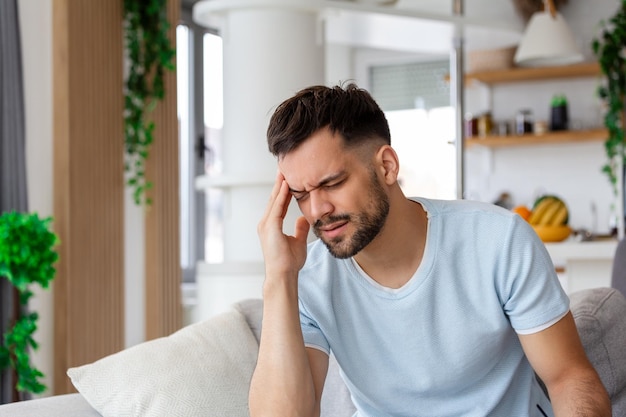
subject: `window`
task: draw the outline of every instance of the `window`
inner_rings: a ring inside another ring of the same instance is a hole
[[[400,162],[399,182],[406,196],[417,196],[441,199],[454,199],[456,187],[456,150],[450,143],[454,138],[454,109],[449,106],[435,108],[430,110],[422,109],[414,109],[387,111],[386,114],[390,127],[392,139],[392,145],[398,154]]]
[[[203,95],[204,111],[205,141],[207,156],[205,160],[205,175],[217,175],[222,172],[221,149],[221,130],[223,123],[223,76],[222,72],[223,66],[222,38],[216,34],[206,33],[203,39],[204,84]],[[205,191],[206,197],[206,221],[205,260],[209,263],[221,263],[223,259],[223,193],[220,189],[210,188]]]
[[[434,61],[385,65],[375,65],[370,67],[369,76],[371,93],[385,112],[390,126],[392,141],[392,145],[399,155],[401,168],[399,178],[400,184],[406,196],[419,196],[443,199],[454,199],[456,187],[456,151],[452,143],[455,137],[455,110],[450,104],[450,88],[444,77],[449,71],[449,60]]]
[[[178,110],[180,154],[180,252],[183,282],[195,282],[196,265],[198,261],[221,262],[223,258],[222,237],[222,196],[219,190],[197,190],[195,186],[196,177],[203,175],[213,175],[221,173],[221,158],[220,139],[223,115],[222,104],[222,51],[221,38],[215,33],[193,23],[189,14],[183,9],[181,24],[177,26],[176,55],[178,100],[177,104]]]
[[[190,186],[191,176],[188,168],[191,164],[189,151],[192,147],[193,140],[190,132],[192,117],[190,110],[192,104],[190,98],[191,91],[190,87],[192,63],[190,55],[191,32],[187,25],[178,25],[176,32],[176,56],[177,78],[177,109],[179,129],[180,159],[179,163],[180,169],[180,211],[181,215],[180,234],[181,265],[184,271],[193,268],[192,249],[193,245],[191,227],[188,217],[183,214],[190,212],[191,194],[192,190]]]

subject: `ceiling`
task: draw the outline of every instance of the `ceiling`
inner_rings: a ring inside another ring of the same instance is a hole
[[[329,0],[339,3],[350,3],[363,6],[372,5],[379,3],[384,4],[379,7],[387,7],[400,9],[404,9],[440,15],[452,15],[454,0],[397,0],[390,6],[384,6],[389,0]],[[509,18],[517,24],[522,24],[521,18],[517,16],[514,7],[513,0],[504,1],[482,0],[461,0],[463,4],[464,14],[471,17],[498,18]],[[207,0],[181,0],[182,6],[186,8],[191,9],[195,3]]]
[[[394,0],[322,0],[321,3],[327,6],[325,15],[326,27],[326,42],[371,48],[426,53],[445,53],[450,50],[454,38],[462,34],[464,41],[464,47],[468,50],[489,49],[512,46],[518,43],[522,33],[524,24],[521,17],[517,14],[512,0],[506,1],[480,0],[462,0],[464,10],[462,18],[453,14],[453,0],[397,0],[391,5],[380,4]],[[219,3],[221,0],[181,0],[183,7],[191,9],[196,2]]]

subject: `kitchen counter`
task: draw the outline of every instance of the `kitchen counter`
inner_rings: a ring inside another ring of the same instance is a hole
[[[545,245],[553,260],[564,261],[568,259],[587,260],[612,260],[616,249],[617,243],[617,239],[602,239],[600,240],[586,241],[580,242],[572,240],[567,240],[563,242],[555,243],[546,243]]]
[[[565,290],[569,293],[584,289],[610,286],[613,260],[617,244],[617,239],[603,239],[599,240],[581,242],[570,240],[558,243],[546,243],[546,247],[557,270],[561,271],[559,277]]]

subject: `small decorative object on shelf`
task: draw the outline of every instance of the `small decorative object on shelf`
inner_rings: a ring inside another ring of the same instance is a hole
[[[569,126],[569,121],[567,100],[564,94],[560,94],[554,96],[551,102],[551,109],[550,130],[555,131],[567,130]]]
[[[479,116],[478,121],[478,136],[483,138],[492,134],[493,122],[491,112],[485,112]]]
[[[548,125],[546,121],[540,120],[539,121],[535,121],[533,125],[533,133],[536,135],[543,135],[548,132]]]
[[[514,66],[513,58],[515,53],[516,47],[482,50],[474,50],[468,52],[468,62],[467,66],[469,71],[472,72],[502,70],[508,69]]]
[[[533,122],[532,111],[528,109],[519,110],[516,116],[516,129],[515,131],[517,135],[521,135],[528,134],[533,132]]]
[[[465,117],[465,137],[472,138],[472,137],[476,137],[478,134],[478,118],[472,115],[474,114],[471,113],[467,113]]]

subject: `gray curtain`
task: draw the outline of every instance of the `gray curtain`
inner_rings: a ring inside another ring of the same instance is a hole
[[[24,119],[21,49],[19,28],[17,0],[0,0],[0,213],[16,210],[24,213],[28,210],[27,203]],[[0,277],[0,330],[3,335],[11,321],[14,307],[14,290],[5,278]],[[14,381],[11,372],[3,372],[0,381],[0,403],[12,402]]]

